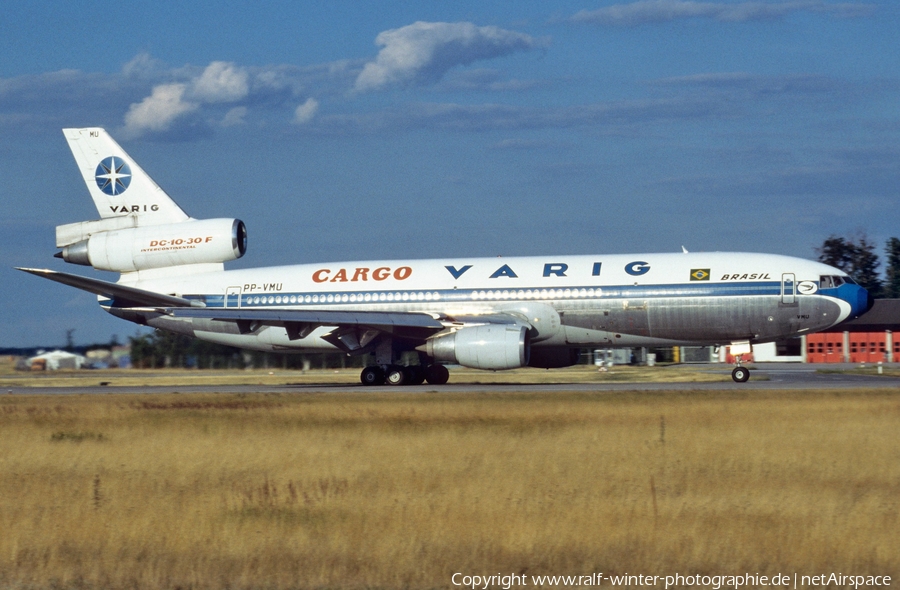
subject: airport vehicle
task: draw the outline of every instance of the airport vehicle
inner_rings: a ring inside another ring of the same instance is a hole
[[[57,258],[100,270],[121,273],[118,283],[45,269],[21,270],[96,294],[103,309],[126,320],[219,343],[249,349],[286,352],[341,351],[351,355],[373,354],[375,362],[360,373],[363,384],[447,383],[447,363],[490,371],[530,366],[550,369],[576,364],[579,348],[658,347],[681,345],[730,345],[734,356],[750,353],[753,344],[822,330],[866,311],[872,305],[868,293],[843,272],[821,263],[786,256],[728,252],[643,254],[337,262],[224,271],[224,263],[240,258],[247,249],[247,228],[240,219],[191,219],[102,128],[64,129],[64,134],[101,218],[56,227]],[[738,363],[732,374],[734,381],[746,382],[750,372]]]

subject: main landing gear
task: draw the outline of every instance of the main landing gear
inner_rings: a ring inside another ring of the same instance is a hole
[[[361,371],[360,379],[363,385],[372,386],[385,384],[398,386],[403,385],[419,385],[426,381],[433,385],[444,385],[449,379],[449,372],[445,366],[438,364],[427,365],[429,366],[415,365],[406,366],[390,365],[383,367],[377,365],[367,367]]]
[[[449,373],[446,367],[440,364],[428,364],[431,359],[420,352],[418,359],[420,364],[400,365],[401,354],[390,337],[382,337],[378,342],[375,349],[375,364],[362,370],[360,378],[363,385],[370,386],[387,384],[396,386],[405,385],[419,385],[426,381],[433,385],[441,385],[446,384],[449,378]]]

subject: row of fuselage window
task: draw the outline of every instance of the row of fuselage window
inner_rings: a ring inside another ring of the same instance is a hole
[[[290,305],[320,303],[354,303],[439,301],[443,296],[438,292],[381,292],[377,293],[339,293],[296,295],[243,295],[242,305]],[[585,298],[601,296],[602,289],[582,288],[580,289],[490,290],[472,291],[469,297],[472,300],[513,300],[536,299]]]

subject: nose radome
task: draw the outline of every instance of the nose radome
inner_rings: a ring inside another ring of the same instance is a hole
[[[865,288],[854,285],[856,292],[848,300],[852,307],[852,318],[858,318],[870,310],[874,304],[874,298]]]
[[[865,298],[864,306],[862,306],[862,310],[859,315],[862,315],[869,311],[874,305],[875,300],[873,296],[865,289],[861,289],[860,297],[861,299]]]

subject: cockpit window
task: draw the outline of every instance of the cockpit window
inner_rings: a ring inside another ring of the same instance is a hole
[[[851,277],[847,276],[827,275],[822,275],[820,278],[820,289],[827,289],[839,287],[845,283],[856,284]]]

